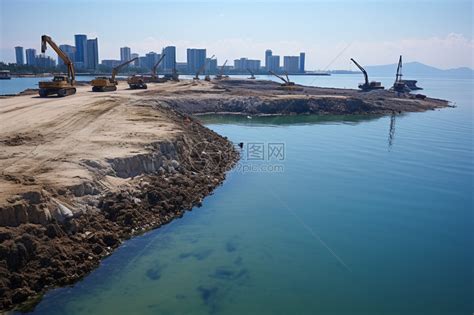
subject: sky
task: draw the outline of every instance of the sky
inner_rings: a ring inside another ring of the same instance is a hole
[[[265,49],[271,49],[275,55],[298,55],[301,51],[306,52],[306,68],[312,70],[344,69],[355,70],[349,59],[353,57],[364,65],[390,64],[397,63],[399,54],[404,56],[404,62],[417,61],[443,69],[461,67],[474,67],[473,13],[473,0],[356,0],[273,1],[245,0],[236,1],[126,0],[103,0],[99,1],[83,0],[70,1],[58,0],[0,0],[0,61],[15,62],[14,47],[19,46],[40,50],[40,38],[42,34],[50,35],[57,44],[74,44],[74,34],[85,34],[90,38],[99,38],[99,59],[120,59],[120,47],[127,46],[141,55],[151,51],[160,52],[164,46],[173,45],[177,47],[177,61],[186,61],[186,47],[206,48],[209,55],[215,54],[220,65],[227,59],[233,65],[233,60],[242,57],[263,60]]]

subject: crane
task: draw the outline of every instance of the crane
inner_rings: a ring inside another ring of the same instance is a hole
[[[359,84],[359,88],[364,91],[366,91],[378,89],[384,89],[380,82],[376,82],[376,81],[369,82],[368,75],[365,69],[361,66],[352,58],[351,59],[351,60],[360,70],[363,73],[365,81],[363,84]]]
[[[269,73],[273,75],[283,81],[284,82],[280,85],[283,86],[294,86],[295,84],[295,83],[290,81],[287,73],[285,73],[286,79],[283,77],[277,74],[272,71],[269,71]]]
[[[113,68],[111,78],[103,77],[105,76],[97,77],[91,81],[92,89],[93,93],[94,92],[115,91],[117,89],[117,85],[118,83],[115,79],[115,78],[118,73],[122,68],[138,59],[138,57],[133,58],[133,59],[126,61],[123,63]]]
[[[393,90],[397,92],[410,92],[410,90],[406,84],[402,79],[402,56],[400,55],[398,64],[397,69],[395,82],[394,83],[392,89]]]
[[[224,64],[221,67],[219,74],[216,75],[215,79],[216,79],[220,80],[218,79],[228,78],[228,76],[224,76],[224,70],[226,65],[228,61],[229,60],[225,60]]]
[[[247,79],[253,79],[251,80],[256,79],[253,72],[248,68],[247,67],[247,71],[252,75]]]
[[[205,67],[207,64],[207,59],[206,59],[203,64],[198,70],[196,73],[195,77],[192,79],[197,80],[199,80],[199,77],[200,73],[204,71]],[[213,59],[215,55],[213,55],[208,59],[211,60]]]
[[[76,93],[75,82],[75,71],[73,63],[70,59],[67,54],[63,52],[51,38],[50,36],[46,35],[41,35],[41,52],[45,54],[48,44],[54,50],[63,61],[67,68],[67,76],[62,75],[58,75],[54,76],[52,81],[43,81],[39,82],[39,93],[40,97],[46,97],[50,95],[56,94],[60,97],[71,95]]]

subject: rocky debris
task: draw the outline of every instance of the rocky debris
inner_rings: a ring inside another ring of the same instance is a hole
[[[2,222],[15,223],[0,228],[0,310],[8,310],[17,305],[36,302],[35,298],[50,288],[73,283],[97,267],[101,259],[108,255],[124,240],[167,223],[198,204],[224,180],[226,171],[230,169],[238,159],[238,154],[229,141],[203,126],[192,118],[168,109],[166,114],[184,129],[174,142],[152,143],[149,147],[150,153],[131,158],[126,161],[110,160],[110,168],[93,161],[81,161],[89,167],[101,170],[108,174],[130,179],[127,185],[116,191],[103,192],[99,185],[87,182],[77,186],[66,187],[60,192],[33,190],[11,199],[11,205],[0,210]],[[63,202],[78,196],[91,201],[87,206],[88,211],[72,212],[68,203]],[[40,217],[38,213],[43,213],[45,217]]]
[[[416,95],[405,93],[398,93],[386,90],[379,90],[366,92],[350,89],[340,89],[302,86],[298,85],[296,89],[288,90],[283,89],[278,83],[271,81],[230,79],[213,82],[199,83],[201,88],[187,90],[181,94],[168,94],[164,91],[151,91],[143,92],[149,95],[159,94],[161,102],[171,107],[190,114],[201,114],[208,113],[254,115],[289,115],[304,114],[333,115],[390,114],[394,112],[416,112],[449,106],[447,101],[430,98],[421,99]]]

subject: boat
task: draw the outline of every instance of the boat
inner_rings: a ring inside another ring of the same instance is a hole
[[[0,79],[7,80],[11,79],[10,72],[9,70],[0,70]]]

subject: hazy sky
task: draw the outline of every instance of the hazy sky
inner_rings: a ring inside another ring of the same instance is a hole
[[[464,66],[474,67],[473,54],[473,18],[474,12],[472,0],[438,0],[424,1],[414,0],[384,1],[350,0],[340,1],[187,1],[103,0],[99,1],[33,0],[0,0],[1,35],[0,40],[0,60],[14,62],[14,45],[40,50],[40,36],[47,33],[59,44],[74,44],[74,34],[85,34],[99,38],[99,59],[119,59],[119,47],[128,46],[135,52],[142,54],[152,51],[160,52],[162,47],[168,45],[177,45],[177,61],[185,61],[187,47],[208,48],[208,54],[216,54],[220,65],[227,58],[232,65],[234,58],[243,57],[264,59],[264,50],[269,48],[278,55],[297,55],[301,50],[307,53],[307,69],[354,69],[348,58],[353,57],[363,64],[384,64],[397,62],[398,55],[402,54],[405,61],[418,61],[441,68],[447,68]]]

